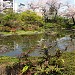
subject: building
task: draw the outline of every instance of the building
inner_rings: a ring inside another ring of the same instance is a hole
[[[3,8],[3,0],[0,0],[0,12],[2,12]]]
[[[4,10],[9,9],[13,9],[13,0],[0,0],[0,12],[2,13]]]
[[[17,0],[13,0],[13,10],[14,12],[18,12],[18,5]]]
[[[0,12],[3,13],[3,11],[8,10],[6,9],[11,9],[15,12],[20,12],[18,11],[23,12],[25,8],[25,5],[21,3],[19,4],[18,5],[17,0],[0,0]]]

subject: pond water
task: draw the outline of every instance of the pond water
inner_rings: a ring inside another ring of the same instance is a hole
[[[50,35],[52,34],[49,35],[45,34],[41,34],[37,35],[39,34],[31,35],[18,35],[4,36],[0,36],[0,56],[17,56],[24,52],[27,52],[29,50],[32,52],[28,55],[30,56],[39,56],[43,55],[43,53],[42,49],[44,46],[49,47],[49,46],[52,47],[48,49],[50,50],[48,50],[50,54],[54,54],[56,49],[59,49],[63,51],[74,51],[75,49],[75,44],[74,31],[68,31],[64,30],[60,32],[59,30],[58,35]],[[69,35],[73,35],[73,37],[72,37]]]

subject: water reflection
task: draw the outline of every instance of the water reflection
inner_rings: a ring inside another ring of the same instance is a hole
[[[5,36],[0,37],[0,56],[4,55],[9,56],[17,56],[23,52],[25,52],[29,50],[33,51],[28,55],[33,56],[40,56],[44,53],[42,52],[41,51],[44,46],[47,46],[49,49],[49,54],[53,54],[51,55],[55,54],[55,50],[58,48],[63,51],[73,51],[75,48],[75,40],[74,36],[72,36],[71,37],[72,33],[73,33],[73,35],[75,34],[73,32],[60,32],[59,35],[61,36],[55,35],[57,36],[49,35],[42,34],[40,35],[35,35],[27,36],[23,35],[21,36],[19,35]]]
[[[0,37],[1,41],[0,42],[0,56],[3,55],[14,56],[19,54],[28,50],[30,50],[36,47],[38,39],[39,41],[41,37],[42,39],[42,35],[38,35],[26,36],[22,35],[22,36],[17,35],[13,35],[11,36]],[[6,48],[7,48],[7,49],[6,50]]]
[[[43,39],[40,39],[39,43],[38,41],[38,45],[41,45],[39,46],[40,48],[37,47],[34,52],[31,53],[30,56],[38,56],[39,55],[40,57],[40,53],[44,45],[45,46],[48,48],[48,51],[50,55],[55,55],[56,51],[55,53],[56,49],[59,49],[63,51],[69,51],[70,52],[75,50],[75,39],[73,34],[73,37],[71,37],[72,33],[71,31],[69,32],[67,32],[62,34],[58,37],[59,36],[54,37],[50,35],[44,35]],[[60,34],[60,33],[59,32],[59,34]],[[63,35],[65,36],[62,36]]]

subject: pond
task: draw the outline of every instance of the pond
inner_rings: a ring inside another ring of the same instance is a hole
[[[63,51],[74,51],[75,49],[75,44],[74,31],[63,30],[63,31],[60,32],[60,30],[57,35],[46,34],[42,34],[28,35],[16,35],[4,36],[0,36],[0,56],[17,56],[24,52],[26,52],[30,50],[31,52],[30,51],[29,56],[39,56],[43,55],[43,51],[42,50],[44,46],[49,47],[50,46],[49,50],[48,50],[50,54],[53,54],[51,55],[55,54],[55,50],[58,49],[62,50]],[[73,35],[73,37],[69,36],[72,35]]]

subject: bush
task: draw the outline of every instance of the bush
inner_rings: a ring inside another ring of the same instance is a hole
[[[63,67],[64,65],[64,59],[59,59],[56,61],[56,65],[59,67]]]
[[[24,12],[17,14],[19,13],[7,13],[3,15],[2,14],[0,15],[1,17],[0,16],[1,22],[0,23],[5,26],[12,28],[17,28],[25,30],[30,30],[26,28],[28,28],[29,27],[30,29],[29,25],[31,26],[31,30],[38,30],[39,25],[40,27],[43,26],[43,21],[42,17],[38,16],[35,12],[30,11],[26,11]],[[8,30],[5,30],[5,28],[2,30],[6,31]]]
[[[27,11],[20,14],[21,21],[22,20],[25,24],[29,24],[42,26],[43,25],[43,21],[42,17],[38,16],[35,12],[29,11]]]
[[[53,23],[46,23],[44,26],[45,29],[53,27]]]
[[[10,32],[11,28],[7,26],[3,26],[5,27],[2,27],[2,31],[6,32]]]
[[[3,18],[2,19],[1,23],[5,26],[7,26],[11,27],[15,25],[15,26],[21,23],[18,21],[20,21],[19,18],[19,14],[15,13],[8,13],[10,14],[5,14]]]

